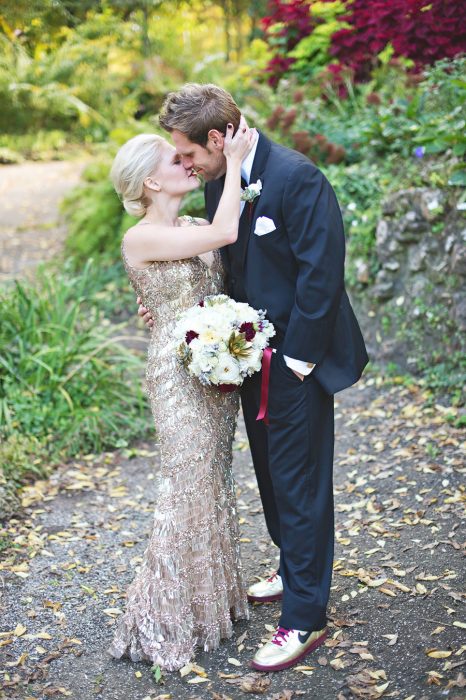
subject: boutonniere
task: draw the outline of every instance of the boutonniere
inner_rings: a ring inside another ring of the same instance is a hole
[[[241,193],[240,200],[251,203],[260,195],[262,188],[262,183],[260,179],[255,183],[249,184],[246,188],[242,189]]]

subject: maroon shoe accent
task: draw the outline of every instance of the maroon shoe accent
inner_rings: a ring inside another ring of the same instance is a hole
[[[310,653],[323,644],[328,635],[328,630],[326,629],[323,634],[319,637],[305,650],[297,657],[295,659],[273,666],[263,666],[252,661],[251,662],[250,666],[256,670],[267,672],[279,671],[287,669],[295,665]]]
[[[263,603],[268,602],[274,602],[282,599],[282,593],[274,594],[274,595],[258,597],[260,596],[252,596],[248,594],[247,597],[248,601],[252,603],[253,602]]]

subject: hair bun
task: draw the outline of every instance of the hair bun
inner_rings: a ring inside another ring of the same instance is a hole
[[[135,217],[142,217],[146,213],[146,209],[140,200],[133,200],[123,199],[123,205],[127,213]]]

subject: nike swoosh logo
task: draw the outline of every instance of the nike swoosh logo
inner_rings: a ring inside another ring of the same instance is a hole
[[[302,633],[298,633],[298,636],[299,642],[303,644],[307,642],[309,638],[312,633],[312,631],[310,631],[303,634]]]

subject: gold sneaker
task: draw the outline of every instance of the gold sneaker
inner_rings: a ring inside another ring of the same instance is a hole
[[[283,586],[281,576],[277,573],[275,573],[268,578],[250,586],[247,592],[247,597],[249,602],[271,602],[279,600],[282,598],[283,590]]]
[[[251,663],[252,668],[266,672],[283,670],[291,667],[301,660],[324,642],[327,636],[328,632],[327,628],[317,631],[304,631],[286,628],[279,626],[276,631],[271,641],[263,645],[256,653]]]

